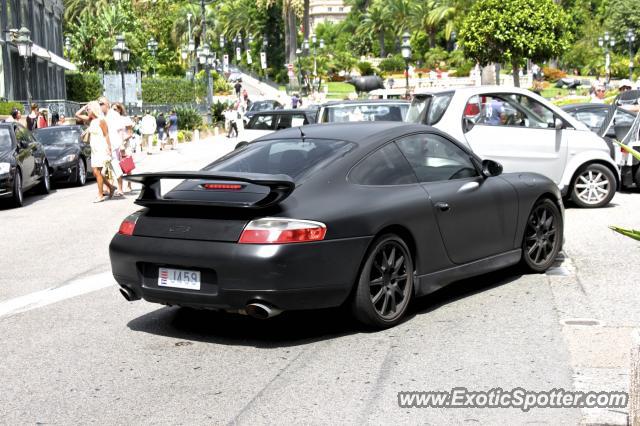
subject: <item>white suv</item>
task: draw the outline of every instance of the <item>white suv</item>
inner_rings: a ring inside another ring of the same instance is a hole
[[[469,147],[479,156],[501,162],[505,172],[534,172],[547,176],[556,183],[564,195],[569,197],[580,207],[602,207],[611,201],[619,185],[620,175],[606,142],[569,114],[529,90],[496,86],[465,87],[464,88],[420,90],[416,92],[405,121],[426,124],[445,131]]]

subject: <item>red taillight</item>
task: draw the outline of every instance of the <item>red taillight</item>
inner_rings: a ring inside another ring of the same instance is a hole
[[[243,187],[243,185],[237,184],[202,184],[201,187],[208,190],[241,190]]]
[[[238,242],[241,244],[281,244],[320,241],[324,239],[327,229],[323,223],[312,221],[281,218],[262,218],[250,222],[243,231]]]
[[[125,218],[119,227],[118,234],[132,236],[138,219],[140,215],[139,213],[134,213]]]

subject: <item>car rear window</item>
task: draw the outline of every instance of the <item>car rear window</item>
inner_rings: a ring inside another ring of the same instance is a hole
[[[356,145],[352,143],[338,140],[314,139],[283,139],[281,140],[271,140],[251,143],[243,148],[234,151],[206,167],[204,170],[213,171],[238,172],[268,174],[284,174],[296,179],[328,164],[336,158],[347,153]]]
[[[328,123],[347,122],[378,121],[403,121],[409,108],[409,103],[395,104],[380,104],[374,103],[372,104],[355,104],[328,106],[325,108],[322,122]]]
[[[434,125],[438,123],[446,111],[453,97],[454,92],[446,92],[446,93],[423,95],[416,95],[412,102],[406,117],[405,121],[413,123],[418,123],[430,125]]]

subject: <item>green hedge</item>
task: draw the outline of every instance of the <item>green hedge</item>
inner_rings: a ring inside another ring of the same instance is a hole
[[[191,80],[185,78],[171,77],[157,77],[155,78],[145,78],[142,82],[142,99],[144,103],[157,104],[164,104],[187,103],[195,101],[196,90],[201,89],[197,83],[195,88]]]
[[[194,130],[199,128],[202,124],[202,117],[196,109],[187,107],[182,108],[180,107],[175,109],[178,117],[178,126],[180,130]]]
[[[68,100],[78,102],[87,102],[98,98],[103,95],[104,90],[102,84],[100,76],[95,73],[66,73],[65,77],[66,83],[67,96]]]
[[[16,108],[22,112],[23,113],[24,113],[23,109],[24,107],[21,103],[17,102],[0,102],[0,115],[11,115],[12,109]]]
[[[378,68],[382,71],[389,72],[400,71],[404,71],[406,65],[404,60],[401,56],[397,55],[392,57],[387,58],[381,61]]]

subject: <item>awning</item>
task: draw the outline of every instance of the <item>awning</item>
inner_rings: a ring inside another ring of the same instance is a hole
[[[61,67],[71,71],[77,71],[77,67],[72,63],[59,56],[48,50],[36,44],[32,44],[32,51],[33,55],[34,55],[47,60]]]

